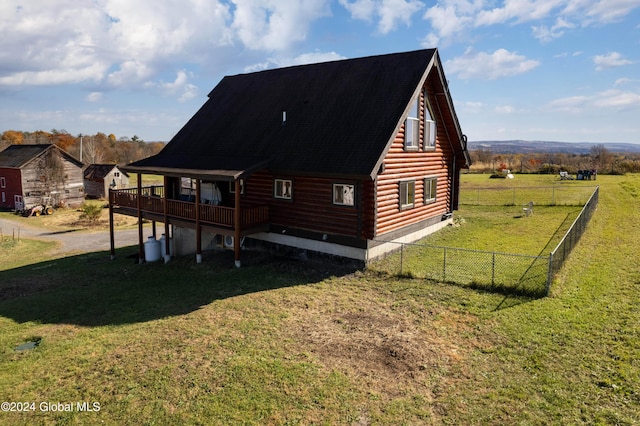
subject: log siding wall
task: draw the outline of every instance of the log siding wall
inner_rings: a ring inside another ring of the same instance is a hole
[[[265,171],[261,171],[250,176],[245,183],[245,193],[241,201],[242,205],[263,204],[269,205],[269,214],[271,225],[296,228],[317,232],[359,238],[366,238],[362,220],[363,192],[363,183],[353,180],[312,177],[273,175]],[[355,185],[355,206],[342,206],[333,204],[333,187],[335,183],[351,184]],[[292,200],[273,198],[273,191],[274,179],[287,179],[293,182]]]
[[[384,160],[384,171],[377,176],[376,183],[376,210],[375,235],[378,236],[398,229],[448,212],[451,201],[451,181],[452,173],[451,166],[453,155],[451,145],[447,139],[447,132],[438,111],[435,96],[429,96],[429,103],[432,107],[432,114],[437,126],[435,149],[424,149],[424,90],[421,95],[421,113],[420,126],[421,144],[419,150],[404,150],[404,123],[396,136]],[[400,202],[400,181],[415,180],[415,190],[414,207],[401,209]],[[437,177],[436,201],[425,205],[424,194],[424,180],[428,177]],[[426,93],[433,93],[427,84]]]

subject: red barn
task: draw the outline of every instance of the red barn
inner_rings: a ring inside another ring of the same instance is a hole
[[[239,265],[241,244],[259,244],[299,251],[316,252],[354,259],[365,263],[398,247],[394,242],[413,242],[451,222],[453,212],[458,207],[459,171],[470,164],[465,138],[458,121],[437,49],[424,50],[290,67],[225,77],[209,95],[209,99],[160,153],[122,168],[132,173],[164,175],[163,186],[145,187],[139,182],[137,189],[111,192],[111,210],[164,223],[167,235],[172,229],[178,254],[195,251],[199,261],[201,250],[218,241],[233,246]]]
[[[52,144],[38,144],[34,145],[11,145],[0,152],[0,209],[11,210],[22,210],[44,202],[45,199],[55,206],[64,205],[75,207],[81,205],[84,199],[84,192],[82,168],[82,163],[63,150]]]

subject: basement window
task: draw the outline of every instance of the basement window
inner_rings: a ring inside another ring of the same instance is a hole
[[[404,210],[409,209],[414,207],[415,195],[415,181],[414,180],[410,181],[403,181],[399,183],[400,206],[400,210]]]

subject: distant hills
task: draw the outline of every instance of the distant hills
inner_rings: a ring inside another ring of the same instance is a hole
[[[490,151],[495,154],[512,154],[519,153],[523,154],[530,153],[557,153],[580,154],[588,154],[594,145],[602,145],[611,152],[620,153],[636,153],[640,154],[640,144],[624,143],[605,143],[573,142],[539,141],[511,140],[505,140],[503,141],[468,141],[468,148],[472,151],[480,149],[484,149]]]

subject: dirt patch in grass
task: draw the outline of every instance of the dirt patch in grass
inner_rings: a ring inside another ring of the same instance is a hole
[[[352,379],[376,399],[386,404],[394,400],[418,395],[424,399],[431,419],[437,418],[434,392],[438,392],[442,380],[446,377],[468,377],[466,362],[470,351],[495,344],[484,339],[491,336],[476,336],[473,330],[478,320],[475,316],[442,309],[431,309],[412,300],[397,300],[390,306],[388,302],[389,294],[383,295],[370,289],[359,295],[352,305],[341,305],[339,295],[351,294],[354,290],[337,288],[330,292],[325,291],[322,300],[309,300],[288,325],[295,346],[294,351],[311,355],[327,369],[341,372]]]
[[[6,282],[0,284],[0,301],[4,301],[27,296],[56,288],[63,284],[63,283],[58,280],[52,279],[46,275],[42,274],[35,274],[30,276],[22,276],[13,278]]]

